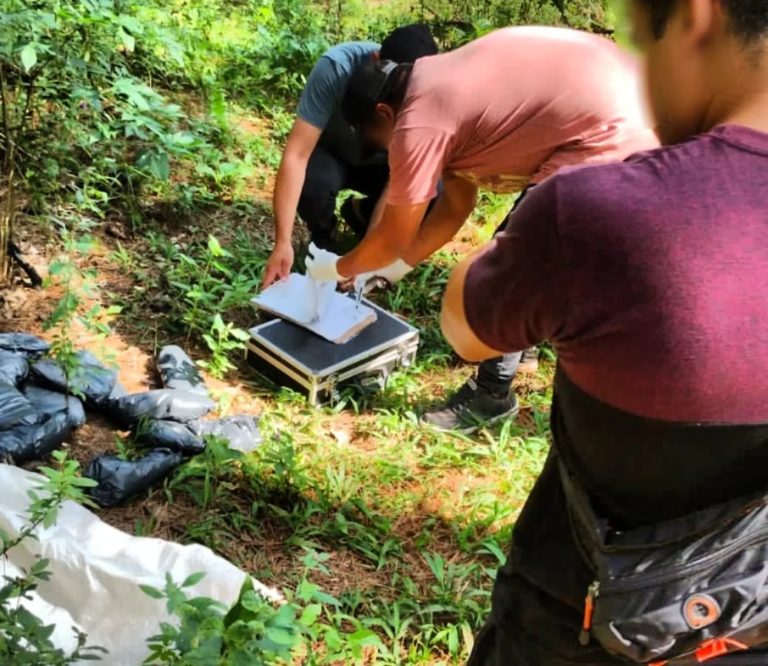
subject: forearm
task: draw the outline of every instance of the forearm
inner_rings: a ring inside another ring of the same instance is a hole
[[[307,161],[300,156],[287,153],[283,156],[276,180],[273,198],[273,210],[275,225],[275,244],[291,244],[298,203],[304,185]]]
[[[342,277],[353,277],[383,268],[402,257],[412,237],[405,238],[388,230],[385,224],[379,223],[371,228],[359,244],[351,251],[339,259],[337,269]]]
[[[389,184],[387,183],[380,196],[372,213],[368,228],[368,233],[373,229],[377,227],[381,222],[386,204],[387,194],[388,194]]]
[[[453,238],[469,216],[462,211],[456,211],[445,205],[443,201],[438,200],[432,210],[424,221],[417,236],[412,244],[405,252],[402,258],[411,266],[415,266],[439,250]]]
[[[350,252],[338,260],[337,271],[344,278],[354,277],[386,267],[402,257],[417,235],[420,224],[424,216],[427,203],[402,206],[385,205],[380,221],[371,228],[359,244]]]
[[[417,236],[402,258],[411,266],[415,266],[436,252],[451,240],[471,214],[476,204],[477,198],[477,186],[459,177],[447,175],[444,178],[444,189],[421,225]]]

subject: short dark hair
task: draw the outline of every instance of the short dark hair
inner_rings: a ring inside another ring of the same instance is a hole
[[[720,0],[728,14],[733,31],[739,36],[747,41],[755,41],[768,35],[768,0]],[[651,9],[654,33],[657,38],[663,35],[668,19],[679,0],[640,0]]]
[[[347,84],[341,104],[341,110],[347,122],[354,128],[359,128],[367,124],[374,118],[377,104],[383,103],[398,108],[406,94],[412,68],[411,64],[398,65],[391,61],[380,61],[372,58],[353,72]]]
[[[382,60],[390,60],[399,64],[415,62],[418,58],[438,54],[438,48],[429,26],[425,24],[412,24],[396,28],[381,43],[380,56]]]

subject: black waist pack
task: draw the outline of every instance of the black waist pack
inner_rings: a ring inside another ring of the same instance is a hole
[[[768,643],[768,493],[738,499],[679,518],[625,531],[612,530],[608,520],[599,516],[586,492],[561,461],[560,471],[577,548],[595,573],[595,580],[586,593],[583,630],[580,639],[585,646],[592,639],[597,640],[607,652],[632,662],[657,666],[698,664],[731,652],[747,650]]]

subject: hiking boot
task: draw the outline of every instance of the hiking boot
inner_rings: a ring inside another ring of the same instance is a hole
[[[517,371],[526,374],[534,374],[538,371],[539,365],[539,355],[537,347],[533,347],[527,349],[522,352],[521,359]]]
[[[501,394],[489,391],[478,386],[474,379],[469,379],[445,405],[424,414],[421,418],[421,423],[445,432],[456,432],[464,434],[471,434],[483,427],[489,425],[506,418],[513,418],[517,415],[519,408],[516,396],[506,391]]]

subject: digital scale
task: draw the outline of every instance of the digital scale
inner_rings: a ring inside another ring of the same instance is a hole
[[[278,385],[291,388],[305,394],[311,405],[321,405],[334,402],[339,397],[339,390],[345,386],[356,385],[364,390],[379,390],[384,387],[390,374],[398,368],[407,367],[414,361],[419,343],[419,330],[369,301],[365,299],[361,302],[376,311],[377,320],[343,345],[332,343],[297,325],[279,318],[260,324],[250,329],[250,339],[247,343],[249,362],[256,370]]]

